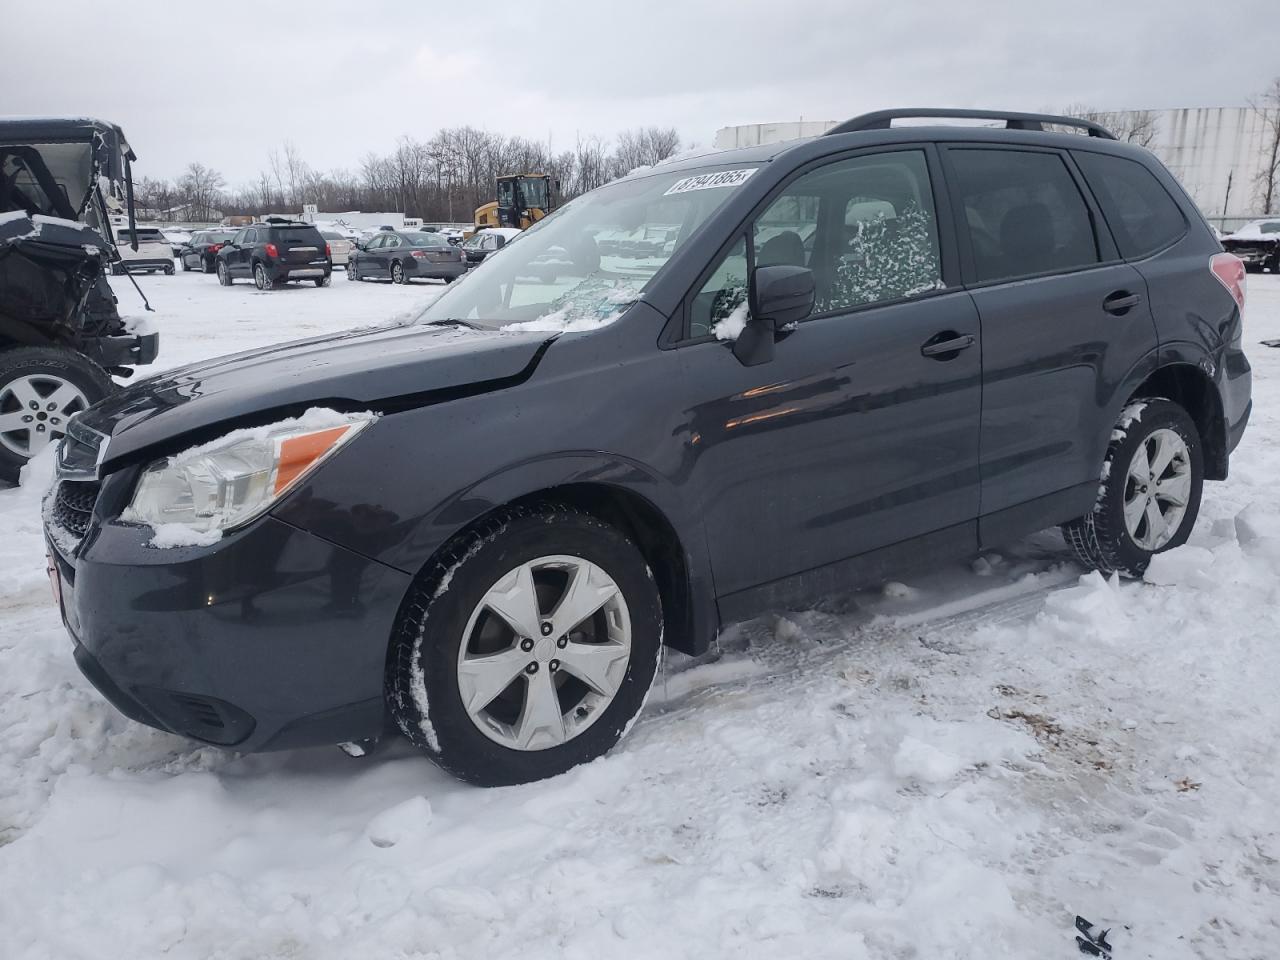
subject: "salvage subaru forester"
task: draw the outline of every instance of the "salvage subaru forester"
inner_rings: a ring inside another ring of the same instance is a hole
[[[883,112],[856,118],[817,138],[660,164],[575,199],[467,276],[411,322],[304,341],[202,363],[132,386],[75,418],[59,450],[58,480],[45,505],[51,572],[81,670],[128,717],[205,742],[252,750],[376,739],[393,721],[447,771],[478,784],[510,784],[554,775],[611,749],[641,709],[666,646],[699,654],[724,624],[876,579],[892,568],[976,551],[1057,524],[1084,565],[1138,577],[1154,554],[1184,543],[1196,519],[1204,479],[1223,479],[1250,412],[1250,368],[1241,347],[1245,270],[1218,242],[1177,181],[1148,153],[1085,121],[1035,115],[932,110]],[[892,126],[902,116],[1003,120],[1003,126]]]

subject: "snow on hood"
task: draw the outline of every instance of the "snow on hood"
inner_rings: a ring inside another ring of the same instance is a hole
[[[1226,239],[1253,240],[1262,239],[1280,241],[1280,232],[1263,233],[1262,226],[1266,224],[1280,223],[1280,221],[1259,221],[1243,225],[1240,229],[1226,237]]]

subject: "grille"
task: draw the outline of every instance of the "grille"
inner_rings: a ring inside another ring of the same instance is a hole
[[[83,538],[88,531],[100,486],[98,482],[64,480],[59,483],[50,515],[51,520],[59,526],[78,538]]]

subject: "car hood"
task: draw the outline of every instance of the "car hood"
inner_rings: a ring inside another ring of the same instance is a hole
[[[531,375],[545,345],[555,338],[546,333],[485,331],[405,322],[287,343],[191,365],[132,385],[99,403],[75,419],[71,433],[83,437],[85,428],[109,439],[99,460],[104,471],[137,457],[140,451],[181,440],[195,442],[229,429],[270,422],[317,405],[346,410],[392,412],[517,384]]]

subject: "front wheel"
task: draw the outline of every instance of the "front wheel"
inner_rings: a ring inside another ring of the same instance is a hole
[[[357,271],[354,263],[348,262],[346,269],[346,276],[349,281],[356,281],[361,279]]]
[[[1082,564],[1105,573],[1117,572],[1126,577],[1141,578],[1154,555],[1186,543],[1197,517],[1203,488],[1204,467],[1201,440],[1194,422],[1181,406],[1167,399],[1142,399],[1128,404],[1112,432],[1103,468],[1099,495],[1092,512],[1063,526],[1063,534]]]
[[[213,259],[207,258],[202,260],[202,271],[207,274],[215,272],[215,265]]]
[[[17,483],[21,467],[64,433],[69,418],[114,391],[113,382],[104,370],[86,357],[66,349],[43,347],[23,347],[0,353],[0,479]]]
[[[397,261],[392,264],[391,271],[391,279],[394,284],[405,284],[406,278],[402,265]]]
[[[233,281],[226,263],[222,261],[218,261],[216,268],[219,283],[224,286],[231,286]]]
[[[619,530],[570,506],[548,505],[508,510],[456,540],[418,582],[399,616],[388,661],[387,698],[392,713],[407,737],[444,769],[467,782],[488,786],[524,783],[556,775],[604,754],[617,743],[641,709],[654,678],[662,647],[663,620],[659,596],[651,573],[635,544]]]

